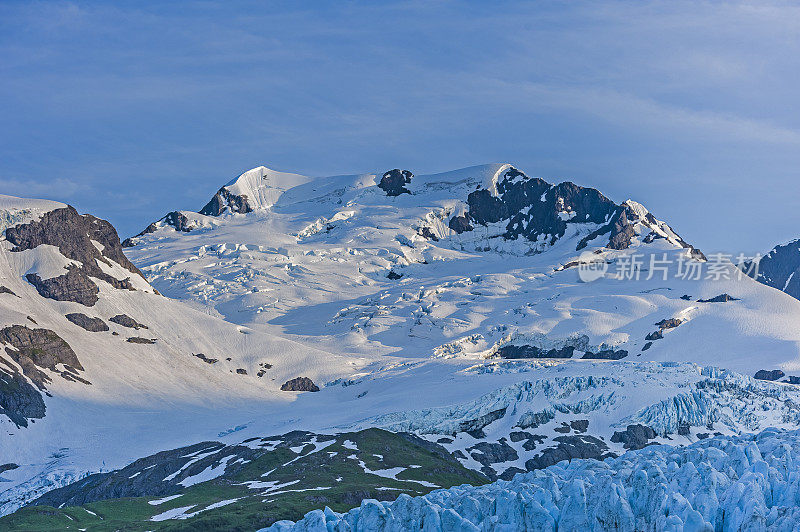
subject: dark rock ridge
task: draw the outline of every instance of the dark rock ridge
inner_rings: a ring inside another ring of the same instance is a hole
[[[140,237],[155,232],[158,228],[158,222],[163,222],[167,225],[171,226],[178,231],[185,232],[189,232],[194,229],[189,220],[181,211],[173,211],[168,213],[163,217],[150,225],[141,232],[132,238],[127,238],[121,243],[122,247],[131,247],[135,244],[133,238]]]
[[[18,427],[28,427],[28,419],[40,419],[44,417],[46,409],[41,393],[20,374],[16,370],[10,371],[0,364],[0,415],[5,415]],[[4,470],[0,466],[0,473]],[[0,362],[4,362],[1,356]]]
[[[572,358],[575,348],[569,345],[558,348],[545,349],[531,345],[517,345],[507,344],[497,349],[496,354],[501,358],[507,359],[528,358]]]
[[[800,243],[800,239],[782,245],[778,245],[758,261],[757,265],[752,262],[747,262],[741,266],[743,271],[759,282],[785,292],[800,300]]]
[[[596,437],[588,435],[572,435],[568,436],[559,436],[553,439],[558,445],[546,449],[539,455],[526,461],[525,466],[528,471],[542,469],[558,463],[564,460],[571,460],[576,458],[601,460],[612,457],[616,457],[615,453],[610,452],[606,443]]]
[[[473,230],[476,225],[505,222],[505,232],[500,236],[509,241],[521,236],[532,242],[542,242],[550,246],[565,234],[568,223],[593,223],[601,226],[578,243],[576,250],[584,249],[591,240],[608,234],[606,246],[612,249],[626,249],[635,235],[634,224],[638,222],[652,230],[644,239],[649,242],[662,237],[652,229],[659,227],[659,222],[648,212],[643,220],[629,204],[618,205],[593,188],[582,187],[570,182],[553,185],[539,178],[532,178],[510,166],[497,180],[495,196],[487,189],[479,189],[470,193],[467,198],[468,210],[465,214],[450,218],[448,226],[458,234]],[[702,253],[676,235],[677,243],[683,247],[689,249],[695,258],[705,259]]]
[[[248,202],[248,198],[244,195],[240,196],[233,194],[226,188],[222,187],[212,198],[198,213],[211,216],[219,216],[227,212],[244,214],[253,211],[252,207]]]
[[[5,286],[1,285],[0,286],[0,294],[9,294],[15,296],[17,295],[10,289]]]
[[[648,441],[657,437],[657,435],[653,429],[645,425],[637,424],[628,425],[625,431],[618,431],[613,433],[611,440],[614,443],[622,443],[625,449],[635,450],[643,448],[648,445]]]
[[[784,372],[778,369],[770,370],[766,370],[762,369],[755,373],[754,378],[760,380],[772,381],[776,381],[785,376]]]
[[[286,382],[279,388],[283,391],[304,391],[317,392],[319,391],[319,387],[313,383],[311,379],[307,377],[297,377]]]
[[[98,300],[99,289],[82,268],[72,266],[67,269],[66,274],[47,279],[41,279],[38,274],[26,274],[26,280],[35,287],[38,293],[43,297],[59,301],[67,301],[76,302],[88,306],[93,306]]]
[[[675,328],[682,324],[684,320],[677,318],[671,318],[667,319],[664,319],[654,324],[659,327],[659,329],[646,335],[645,340],[650,342],[643,347],[642,351],[649,349],[653,341],[663,339],[665,330]]]
[[[88,383],[78,375],[78,371],[83,371],[83,368],[71,347],[59,336],[54,332],[43,328],[32,329],[18,324],[0,329],[0,341],[14,347],[6,347],[5,352],[22,368],[23,374],[27,377],[41,390],[45,390],[45,384],[53,380],[42,370],[46,369],[60,375],[67,380]],[[64,366],[64,371],[57,369],[58,363]]]
[[[71,313],[64,316],[72,323],[90,332],[102,332],[110,330],[108,326],[101,318],[95,317],[90,317],[82,313]]]
[[[141,328],[144,329],[148,329],[148,327],[138,322],[129,316],[124,314],[120,314],[109,318],[109,321],[123,326],[128,328],[132,328],[137,330]]]
[[[196,357],[205,362],[209,364],[214,364],[218,362],[218,359],[214,358],[210,358],[203,354],[204,353],[199,353],[194,355]]]
[[[713,297],[709,299],[699,299],[696,301],[703,303],[716,303],[725,302],[738,301],[739,299],[731,296],[727,293],[723,293],[723,294]]]
[[[623,349],[618,350],[610,349],[603,350],[599,350],[596,352],[587,351],[583,356],[582,359],[590,359],[613,360],[619,360],[628,356],[628,351]]]
[[[155,344],[156,340],[155,339],[151,339],[140,337],[130,337],[126,339],[127,342],[137,344]]]
[[[506,438],[501,438],[498,442],[494,443],[486,442],[480,442],[466,449],[472,458],[483,466],[480,471],[491,480],[495,480],[498,478],[491,464],[506,462],[516,460],[519,458],[517,451],[508,444]],[[519,472],[524,472],[520,469]]]
[[[119,280],[102,271],[98,262],[111,266],[112,260],[133,274],[144,278],[140,271],[124,255],[117,233],[110,223],[87,214],[81,216],[71,205],[45,213],[40,220],[36,220],[7,229],[5,234],[8,241],[14,245],[12,252],[24,251],[45,244],[57,247],[63,256],[81,265],[69,268],[65,274],[51,279],[41,279],[37,274],[30,274],[25,277],[43,297],[64,301],[72,301],[91,306],[97,301],[98,287],[89,277],[103,280],[116,288],[134,290],[129,278]],[[99,242],[102,251],[91,242]]]
[[[404,186],[410,183],[414,175],[408,170],[393,169],[385,173],[378,184],[378,187],[385,191],[387,196],[398,196],[405,193],[410,194],[411,192]]]

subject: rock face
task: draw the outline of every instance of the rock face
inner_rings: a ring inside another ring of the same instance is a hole
[[[71,313],[64,316],[72,323],[90,332],[102,332],[110,330],[108,326],[101,318],[96,317],[92,318],[82,313]]]
[[[531,459],[526,461],[525,466],[528,471],[545,468],[558,463],[564,460],[571,460],[575,458],[589,458],[599,460],[617,456],[613,453],[609,452],[608,446],[601,440],[593,436],[585,435],[573,435],[571,436],[559,436],[553,439],[559,444],[555,447],[547,448],[539,455]]]
[[[731,296],[726,293],[707,299],[699,299],[696,301],[703,303],[718,303],[723,302],[738,301],[739,299]]]
[[[223,186],[212,198],[198,213],[211,216],[219,216],[227,212],[236,213],[245,213],[252,212],[252,208],[248,203],[248,198],[245,196],[240,196],[233,194]]]
[[[145,325],[139,323],[131,317],[124,314],[120,314],[109,318],[109,321],[130,328],[137,329],[137,330],[141,328],[145,329],[149,328]]]
[[[800,239],[782,245],[778,245],[758,261],[757,269],[751,261],[742,265],[742,270],[759,282],[785,292],[795,298],[800,299],[800,259]]]
[[[77,371],[84,371],[75,353],[67,343],[53,331],[41,328],[33,329],[19,325],[15,325],[0,329],[0,342],[10,344],[14,349],[6,347],[5,351],[14,361],[22,367],[23,374],[30,379],[40,390],[44,390],[46,383],[51,382],[51,378],[42,370],[46,369],[58,374],[68,380],[89,383],[79,377]],[[63,371],[56,367],[60,364],[64,366]]]
[[[410,191],[404,186],[410,183],[414,175],[408,170],[393,169],[385,173],[378,184],[378,187],[385,191],[387,196],[398,196],[405,193],[410,194]]]
[[[523,358],[572,358],[575,348],[572,346],[565,346],[558,349],[554,348],[546,350],[536,346],[530,345],[512,345],[510,344],[499,347],[496,354],[502,358],[510,359]]]
[[[635,224],[651,229],[645,240],[652,241],[658,238],[670,238],[675,243],[689,250],[695,258],[704,259],[703,254],[688,244],[670,229],[637,204],[628,202],[618,205],[593,188],[582,187],[569,182],[552,185],[539,178],[532,178],[513,167],[508,167],[496,181],[496,191],[480,188],[470,193],[467,199],[468,211],[449,220],[448,226],[457,233],[472,231],[476,225],[505,224],[504,240],[513,240],[521,236],[530,241],[551,245],[565,235],[568,223],[592,223],[601,226],[577,243],[577,250],[583,249],[591,241],[602,236],[608,235],[606,246],[612,249],[627,249],[636,233]]]
[[[612,443],[623,443],[624,449],[631,449],[635,450],[643,448],[647,445],[649,440],[656,438],[657,435],[653,429],[645,425],[639,424],[628,425],[625,431],[618,432],[614,432],[611,439]]]
[[[15,296],[16,296],[16,294],[6,286],[0,285],[0,294],[9,294]]]
[[[35,287],[39,294],[43,297],[59,301],[72,301],[88,306],[93,306],[98,300],[99,289],[82,268],[70,267],[66,274],[43,280],[36,274],[26,274],[26,280]]]
[[[155,344],[156,340],[155,339],[151,339],[139,337],[130,337],[126,339],[127,342],[137,344]]]
[[[43,244],[55,246],[67,258],[81,265],[69,268],[65,274],[49,279],[41,279],[37,274],[28,274],[26,278],[43,297],[64,301],[72,301],[91,306],[97,301],[98,288],[90,278],[100,279],[119,289],[133,289],[129,278],[120,280],[104,272],[98,263],[103,263],[110,267],[113,261],[135,275],[144,278],[140,271],[123,254],[117,233],[109,222],[87,215],[80,215],[72,206],[47,212],[38,220],[8,228],[6,232],[6,239],[13,245],[12,252],[19,252],[35,248]],[[93,241],[100,245],[96,247]]]
[[[763,369],[756,372],[754,376],[755,379],[770,381],[776,381],[785,376],[784,372],[778,369],[770,370],[763,370]]]
[[[0,364],[0,415],[6,415],[17,427],[28,427],[28,419],[42,419],[45,415],[46,407],[41,395],[19,372],[9,372]]]
[[[297,377],[286,382],[279,388],[283,391],[304,391],[317,392],[319,391],[319,387],[313,383],[311,379],[307,377]]]
[[[623,349],[616,350],[612,349],[607,349],[603,350],[600,350],[596,352],[586,352],[582,358],[586,359],[619,360],[628,356],[628,351]]]

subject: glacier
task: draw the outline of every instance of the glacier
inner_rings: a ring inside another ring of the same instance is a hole
[[[726,531],[751,530],[794,531],[800,518],[800,431],[768,429],[759,433],[711,438],[683,447],[655,445],[600,462],[591,460],[565,461],[546,469],[517,475],[511,481],[498,481],[482,486],[466,485],[435,491],[421,497],[399,496],[393,503],[365,499],[359,507],[342,514],[328,509],[311,511],[299,522],[281,521],[263,530],[273,532],[317,532],[425,530],[430,531],[510,531],[514,530],[561,531],[579,530],[598,531]]]

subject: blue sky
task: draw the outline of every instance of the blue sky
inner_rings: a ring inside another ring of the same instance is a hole
[[[760,252],[780,241],[800,237],[800,124],[798,80],[800,67],[800,8],[789,4],[734,4],[666,2],[234,2],[0,2],[0,193],[58,199],[112,221],[124,238],[173,209],[199,209],[218,187],[242,171],[258,165],[316,176],[404,168],[423,174],[491,162],[511,162],[533,175],[596,187],[615,200],[636,199],[705,251]]]

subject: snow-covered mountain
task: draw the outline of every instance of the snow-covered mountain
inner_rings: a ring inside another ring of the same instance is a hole
[[[727,261],[712,262],[636,201],[615,203],[596,190],[567,182],[555,185],[528,176],[507,163],[423,176],[395,169],[386,173],[312,178],[276,172],[263,167],[250,170],[221,189],[201,213],[173,212],[130,241],[127,253],[160,291],[240,324],[289,337],[334,352],[422,357],[437,356],[543,356],[678,360],[720,365],[752,375],[759,369],[799,370],[800,332],[795,332],[800,310],[797,301],[749,280]],[[608,271],[594,282],[582,282],[579,274],[588,261]]]
[[[327,505],[334,511],[310,513],[297,530],[324,530],[326,520],[343,530],[367,516],[388,513],[410,523],[417,511],[370,502],[344,517],[366,497],[391,502],[401,493],[429,497],[409,503],[437,523],[502,529],[520,505],[464,507],[464,500],[497,496],[536,500],[546,513],[530,513],[563,529],[581,516],[636,520],[649,506],[626,492],[635,481],[656,492],[666,478],[694,480],[691,471],[677,475],[669,449],[637,451],[649,445],[700,445],[694,455],[713,462],[717,505],[702,503],[677,488],[658,509],[672,525],[718,526],[716,514],[751,477],[765,468],[753,455],[746,466],[736,463],[747,432],[795,429],[800,421],[800,301],[748,277],[727,260],[700,252],[636,201],[614,202],[596,190],[566,182],[552,185],[504,163],[423,176],[399,169],[374,174],[310,177],[256,168],[222,186],[199,212],[173,211],[121,245],[111,225],[58,203],[3,197],[1,205],[0,327],[6,355],[0,361],[0,481],[0,515],[43,496],[32,505],[0,520],[0,528],[94,527],[152,529],[180,522],[212,529],[264,527]],[[786,498],[751,504],[742,497],[737,524],[764,510],[773,529],[786,523]],[[604,465],[556,466],[560,461],[586,458],[624,464],[632,474],[604,477]],[[791,480],[792,453],[784,453],[770,465],[787,471],[756,482],[763,489]],[[573,501],[579,481],[590,494],[615,486],[605,503]],[[466,482],[486,487],[426,493]],[[539,501],[540,481],[557,497]],[[730,459],[714,453],[721,444]]]

